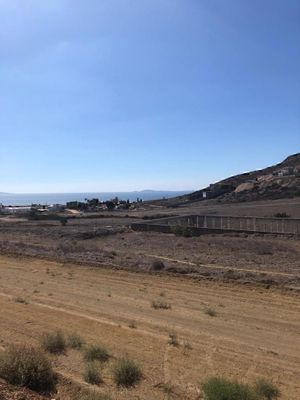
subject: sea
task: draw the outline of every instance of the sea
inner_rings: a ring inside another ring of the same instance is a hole
[[[135,201],[138,199],[144,201],[175,197],[189,193],[191,191],[166,191],[144,190],[142,191],[120,192],[107,192],[73,193],[42,193],[40,194],[36,193],[32,194],[28,193],[24,194],[20,194],[0,193],[0,204],[7,206],[28,206],[34,204],[46,205],[57,204],[65,204],[71,201],[80,201],[84,202],[87,199],[97,198],[101,201],[106,201],[117,197],[121,200]]]

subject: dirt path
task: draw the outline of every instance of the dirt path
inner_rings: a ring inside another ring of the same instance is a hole
[[[197,399],[201,381],[212,375],[222,375],[250,382],[262,376],[272,379],[281,388],[283,400],[295,400],[300,398],[300,300],[295,295],[283,294],[275,290],[266,290],[238,285],[222,284],[215,282],[195,282],[179,277],[152,275],[87,267],[35,259],[25,259],[0,256],[0,345],[5,347],[10,343],[25,341],[37,344],[41,333],[59,328],[68,333],[79,332],[88,343],[102,342],[114,357],[103,370],[104,385],[98,389],[111,395],[115,399],[167,399],[162,383],[170,383],[174,398]],[[127,353],[142,366],[145,378],[134,390],[117,390],[112,383],[111,366],[115,359]],[[78,382],[82,381],[83,362],[81,353],[69,350],[66,355],[53,359],[57,370]],[[153,300],[165,301],[171,305],[170,310],[156,310],[150,306]],[[174,347],[168,344],[169,333],[176,333],[181,346]],[[215,310],[217,316],[211,317],[205,313],[208,308]],[[18,297],[27,301],[27,304],[16,301]],[[133,320],[136,325],[135,329],[128,327]]]

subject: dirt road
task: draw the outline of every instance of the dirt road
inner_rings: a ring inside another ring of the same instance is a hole
[[[88,343],[100,343],[106,346],[113,357],[103,369],[104,384],[98,390],[109,394],[115,399],[162,399],[166,398],[197,399],[202,380],[213,375],[222,375],[252,383],[257,377],[265,377],[273,380],[280,388],[283,400],[295,400],[300,398],[300,301],[296,294],[284,294],[278,290],[269,290],[241,285],[192,280],[171,276],[108,270],[27,258],[14,258],[0,255],[0,345],[5,348],[9,343],[26,342],[37,344],[41,334],[60,328],[66,333],[78,332]],[[111,364],[124,354],[128,354],[141,365],[144,375],[142,382],[135,389],[119,390],[112,384]],[[80,352],[72,350],[65,355],[54,358],[55,367],[59,372],[77,382],[82,382],[83,360]],[[164,310],[151,307],[152,301],[167,302],[172,308]],[[169,333],[177,333],[179,346],[168,345]],[[207,309],[213,310],[216,315],[210,316]]]

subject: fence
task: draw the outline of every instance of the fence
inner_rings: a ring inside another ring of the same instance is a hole
[[[220,233],[228,231],[235,232],[265,233],[270,234],[296,235],[300,235],[300,219],[282,218],[245,217],[202,215],[186,215],[184,216],[165,218],[154,220],[145,223],[136,223],[132,224],[132,229],[137,230],[149,231],[170,232],[176,226],[190,227],[196,233]]]

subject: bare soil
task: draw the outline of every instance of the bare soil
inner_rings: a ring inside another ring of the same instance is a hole
[[[1,345],[4,349],[10,343],[24,342],[38,345],[41,333],[61,329],[67,334],[75,332],[81,335],[87,343],[102,343],[113,357],[102,368],[104,383],[96,390],[109,394],[115,399],[166,399],[166,391],[171,391],[173,398],[190,399],[199,399],[201,381],[212,375],[223,375],[244,381],[251,382],[262,376],[273,380],[281,388],[283,400],[295,400],[300,398],[299,372],[300,360],[300,325],[299,316],[300,308],[299,297],[294,293],[283,293],[275,289],[267,290],[228,283],[188,280],[182,277],[136,273],[53,262],[31,258],[0,256],[0,304],[1,314],[0,331]],[[133,389],[119,389],[113,384],[111,370],[112,362],[126,353],[142,367],[144,376],[142,382]],[[52,357],[55,368],[65,378],[82,385],[83,358],[80,351],[68,350],[65,355]],[[151,308],[151,303],[158,300],[168,302],[172,307],[167,310]],[[170,333],[176,333],[180,344],[175,347],[168,343]],[[55,395],[56,399],[68,399],[65,391],[62,398],[60,392]],[[210,308],[217,314],[213,317],[206,312]],[[16,298],[23,298],[26,302],[20,303]],[[131,329],[132,321],[136,327]]]
[[[152,218],[156,215],[195,213],[230,215],[271,216],[278,212],[285,212],[293,217],[300,217],[300,202],[296,200],[227,205],[198,203],[192,206],[172,209],[149,205],[128,213],[121,212],[69,219],[65,227],[57,221],[29,221],[24,218],[0,217],[0,348],[4,349],[11,343],[23,342],[38,345],[42,333],[62,329],[65,334],[78,333],[89,343],[105,345],[112,357],[101,367],[104,383],[94,389],[119,400],[146,399],[201,399],[201,383],[207,376],[222,375],[251,383],[261,376],[270,379],[281,389],[283,400],[295,400],[300,398],[300,301],[300,241],[296,238],[263,235],[227,234],[184,238],[169,234],[134,232],[129,226],[139,218]],[[57,400],[80,400],[79,389],[92,387],[85,383],[82,376],[84,365],[82,351],[68,350],[64,355],[51,357],[59,377],[58,392],[52,395]],[[127,354],[142,366],[144,378],[134,389],[118,389],[113,382],[111,370],[115,360]],[[0,399],[35,400],[43,399],[30,392],[0,382]],[[170,309],[154,309],[151,302],[164,302]],[[176,333],[180,345],[169,345],[169,335]],[[160,272],[153,268],[153,261],[162,261],[163,268]]]

